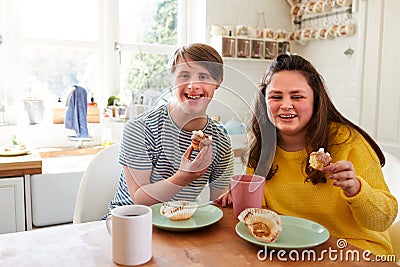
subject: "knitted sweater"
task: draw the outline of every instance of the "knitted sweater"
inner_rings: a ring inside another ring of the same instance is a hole
[[[264,195],[264,205],[281,214],[305,218],[319,223],[327,228],[332,236],[346,239],[347,242],[365,250],[369,250],[376,255],[388,255],[392,253],[392,248],[387,230],[394,220],[397,214],[398,205],[395,197],[391,195],[384,180],[378,157],[364,138],[357,131],[353,131],[349,139],[349,130],[342,125],[331,139],[330,144],[339,144],[327,147],[334,161],[345,160],[352,162],[357,176],[361,183],[361,190],[355,197],[346,197],[342,189],[333,185],[333,181],[329,179],[327,174],[327,183],[314,185],[310,182],[305,182],[305,176],[304,167],[308,159],[307,151],[286,152],[277,146],[273,166],[280,166],[277,172],[270,180],[266,181]]]

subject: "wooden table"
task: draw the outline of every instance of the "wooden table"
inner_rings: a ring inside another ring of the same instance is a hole
[[[360,262],[345,259],[346,252],[357,251],[362,259],[362,251],[350,245],[342,251],[344,260],[340,260],[340,250],[335,255],[339,258],[335,260],[326,253],[322,261],[301,260],[297,261],[290,260],[287,253],[285,257],[287,261],[279,260],[275,252],[273,258],[262,261],[258,259],[257,253],[261,248],[245,241],[238,236],[234,229],[237,222],[233,217],[231,208],[222,208],[224,216],[219,222],[201,230],[189,232],[171,232],[153,228],[153,257],[145,266],[171,266],[175,267],[186,266],[241,266],[345,266],[398,266],[392,263],[373,262],[374,256],[370,254],[371,262],[360,259]],[[24,232],[0,235],[0,266],[32,267],[37,266],[66,266],[70,267],[107,266],[118,266],[112,262],[111,239],[106,229],[104,220],[88,223],[63,225]],[[338,250],[336,243],[337,239],[331,237],[328,241],[312,249],[320,256],[322,251],[332,249]],[[300,256],[302,251],[298,250]]]

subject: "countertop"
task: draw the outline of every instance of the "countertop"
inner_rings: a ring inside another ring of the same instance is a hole
[[[42,174],[42,159],[39,154],[39,153],[34,151],[29,154],[17,156],[4,156],[0,157],[0,177],[7,177],[22,176],[28,174]]]

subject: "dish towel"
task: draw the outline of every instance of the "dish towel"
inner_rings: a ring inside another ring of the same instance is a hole
[[[65,116],[65,127],[68,129],[74,130],[76,134],[76,137],[89,137],[88,129],[87,124],[87,93],[85,89],[77,85],[74,85],[74,88],[69,95],[67,102],[67,108]]]

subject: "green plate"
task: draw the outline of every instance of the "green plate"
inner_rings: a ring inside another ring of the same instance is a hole
[[[316,246],[321,244],[328,240],[330,235],[328,230],[323,226],[315,222],[306,219],[290,216],[281,216],[282,224],[282,230],[277,240],[273,243],[266,243],[256,240],[245,225],[241,221],[237,224],[235,229],[237,234],[242,238],[247,241],[256,245],[264,247],[265,246],[273,248],[282,248],[293,249],[308,248]]]
[[[171,231],[179,232],[190,231],[200,229],[206,227],[219,221],[223,216],[223,212],[219,208],[212,205],[208,205],[199,207],[191,218],[187,220],[178,221],[174,221],[160,214],[160,208],[163,203],[159,203],[151,206],[152,210],[152,216],[153,225],[158,228]]]

